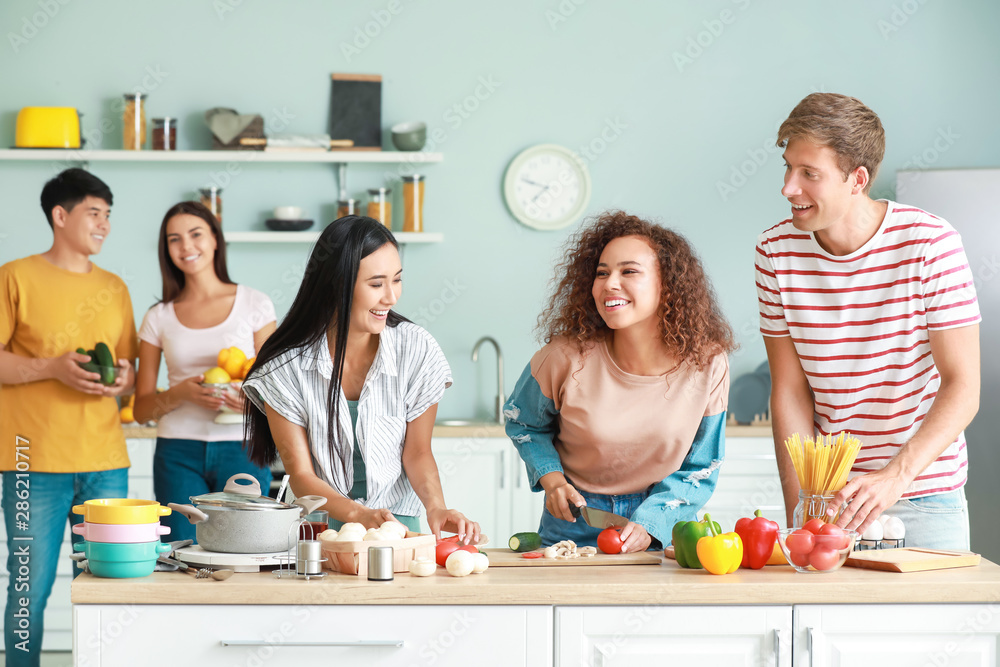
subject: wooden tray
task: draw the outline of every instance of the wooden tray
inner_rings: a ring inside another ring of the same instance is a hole
[[[591,557],[583,557],[561,560],[543,558],[527,559],[523,558],[521,553],[511,551],[508,549],[499,548],[482,550],[489,558],[491,567],[530,567],[553,566],[594,566],[617,565],[659,565],[662,561],[659,551],[650,552],[630,553],[612,555],[599,553]]]
[[[970,552],[924,549],[912,547],[893,549],[853,551],[845,563],[846,566],[895,572],[909,572],[975,566],[981,562],[981,555]]]

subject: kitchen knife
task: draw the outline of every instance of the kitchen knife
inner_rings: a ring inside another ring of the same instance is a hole
[[[585,506],[580,506],[570,505],[570,510],[574,517],[582,517],[589,526],[602,529],[610,527],[617,527],[622,528],[630,521],[626,518],[610,512]]]

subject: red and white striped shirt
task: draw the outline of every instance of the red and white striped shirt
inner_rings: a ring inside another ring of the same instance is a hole
[[[864,443],[850,475],[881,469],[917,431],[939,389],[940,379],[931,354],[928,331],[974,325],[981,320],[971,270],[958,233],[949,223],[922,210],[889,201],[886,216],[874,237],[854,253],[839,257],[826,252],[810,233],[798,231],[788,219],[759,235],[755,257],[761,333],[765,336],[791,336],[815,399],[814,426],[819,434],[853,433]],[[952,491],[966,484],[968,462],[965,437],[963,433],[915,479],[902,497],[924,496]]]

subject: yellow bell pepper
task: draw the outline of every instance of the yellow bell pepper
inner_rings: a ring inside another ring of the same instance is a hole
[[[712,574],[720,575],[734,572],[739,568],[743,557],[743,547],[742,540],[736,532],[721,534],[715,527],[708,514],[704,514],[712,534],[699,539],[696,546],[697,554],[702,566]]]

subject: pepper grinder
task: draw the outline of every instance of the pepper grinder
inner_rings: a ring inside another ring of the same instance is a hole
[[[368,550],[368,580],[373,581],[390,581],[394,579],[393,570],[393,564],[394,556],[392,546],[371,546]]]

